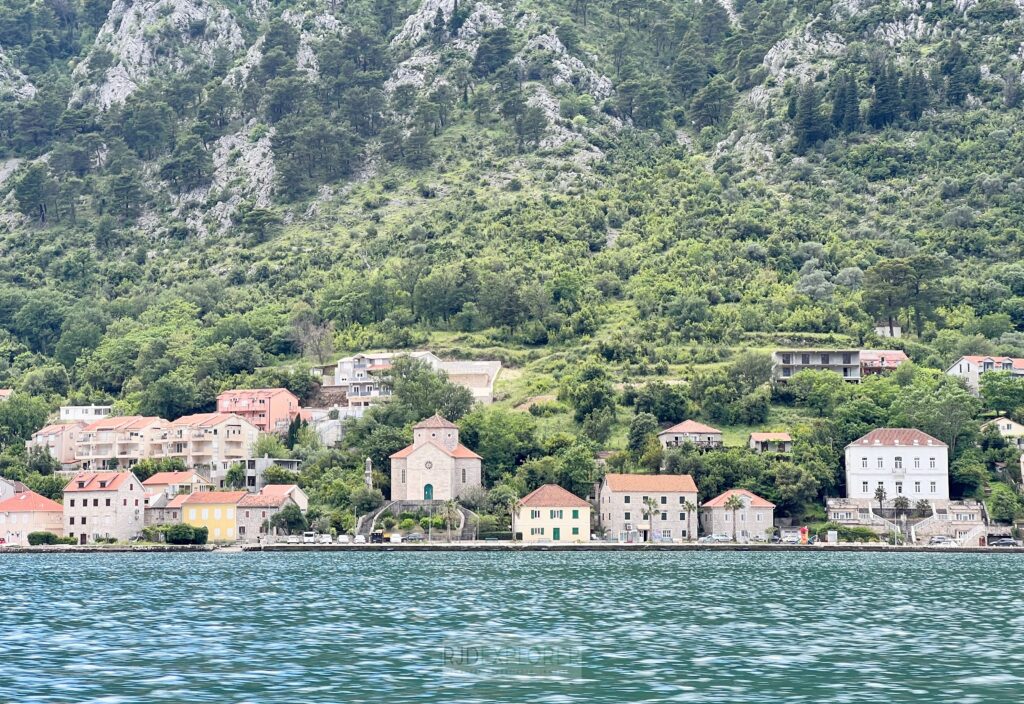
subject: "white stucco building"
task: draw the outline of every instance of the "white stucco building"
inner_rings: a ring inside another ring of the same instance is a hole
[[[947,501],[949,497],[948,464],[948,449],[945,443],[917,429],[897,428],[880,428],[872,431],[848,445],[845,450],[847,499],[873,501],[878,487],[883,487],[889,502],[899,496],[906,496],[911,503],[921,500],[934,501]]]
[[[978,394],[980,390],[980,379],[983,374],[989,372],[1004,372],[1016,376],[1024,376],[1024,358],[972,355],[974,356],[963,356],[947,369],[947,374],[964,379],[968,387],[973,393]]]
[[[482,457],[459,443],[459,432],[457,426],[437,414],[413,426],[414,443],[391,456],[391,499],[398,501],[416,501],[445,500],[457,498],[468,486],[482,486]]]

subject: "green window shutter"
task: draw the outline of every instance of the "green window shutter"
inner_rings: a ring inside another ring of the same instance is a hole
[[[579,517],[579,510],[577,509],[573,509],[572,514],[572,518],[574,519],[578,519]]]
[[[577,527],[573,527],[572,530],[572,534],[575,535],[579,535],[579,528]]]

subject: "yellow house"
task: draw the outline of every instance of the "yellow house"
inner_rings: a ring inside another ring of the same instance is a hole
[[[513,530],[516,538],[525,542],[540,542],[545,541],[571,543],[590,542],[591,504],[559,486],[549,484],[540,487],[523,498],[517,505]]]
[[[208,537],[209,542],[230,542],[237,539],[237,503],[248,494],[244,491],[229,491],[223,492],[205,491],[191,494],[182,504],[182,522],[195,527],[205,527],[209,530]]]

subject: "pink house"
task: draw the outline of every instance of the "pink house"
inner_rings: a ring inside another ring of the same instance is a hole
[[[283,432],[300,409],[299,399],[287,389],[280,388],[270,389],[236,389],[223,392],[217,397],[217,411],[221,413],[233,413],[248,421],[261,432]]]

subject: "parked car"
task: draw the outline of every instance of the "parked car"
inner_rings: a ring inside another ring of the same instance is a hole
[[[928,545],[937,546],[943,546],[956,545],[955,540],[948,536],[942,535],[935,535],[929,540]]]
[[[381,544],[384,542],[384,535],[383,531],[373,531],[370,535],[370,543]]]
[[[288,544],[301,544],[302,540],[300,536],[295,535],[291,535],[287,537],[286,542]]]
[[[332,544],[333,540],[330,534],[325,533],[319,536],[319,544]]]
[[[425,535],[420,532],[412,532],[405,536],[404,540],[407,542],[423,542],[425,539]]]
[[[317,534],[312,531],[305,531],[302,536],[302,542],[306,544],[315,544],[317,541]]]
[[[713,534],[711,535],[707,535],[699,538],[698,543],[704,544],[715,543],[727,543],[732,542],[732,537],[722,534]]]
[[[362,535],[356,535],[353,540],[354,544],[366,544],[366,537]]]
[[[337,537],[337,542],[341,544],[351,544],[351,537],[347,534],[342,534]]]
[[[1019,547],[1020,543],[1012,538],[1007,538],[1003,537],[1005,538],[1000,538],[988,544],[991,547]]]
[[[390,536],[390,543],[397,544],[402,543],[402,535],[399,533],[392,533]]]
[[[781,544],[795,545],[800,543],[800,536],[797,534],[787,534],[781,538]]]

